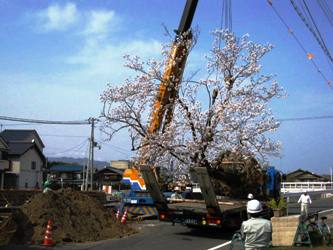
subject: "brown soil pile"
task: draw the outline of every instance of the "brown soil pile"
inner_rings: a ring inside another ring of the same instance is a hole
[[[24,218],[20,220],[22,225],[18,225],[24,233],[19,238],[23,239],[25,242],[30,240],[33,242],[38,243],[43,240],[48,220],[51,219],[53,223],[52,237],[54,242],[76,242],[95,241],[110,238],[122,237],[134,233],[133,229],[116,221],[115,215],[102,206],[97,200],[82,193],[68,189],[68,190],[38,194],[32,197],[28,203],[23,205],[21,209]]]
[[[14,218],[14,216],[10,216],[7,218],[1,218],[0,231],[0,246],[8,244],[13,236],[17,230],[17,224]]]

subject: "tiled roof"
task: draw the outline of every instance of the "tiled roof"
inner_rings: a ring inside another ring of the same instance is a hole
[[[112,172],[116,173],[120,175],[123,175],[124,171],[123,169],[119,169],[112,167],[106,167],[102,169],[97,172],[98,174],[106,172]]]
[[[33,138],[34,139],[37,138],[37,139],[43,147],[45,147],[43,143],[36,130],[20,130],[16,129],[10,130],[6,129],[0,133],[0,135],[7,143],[10,142],[31,142]]]
[[[21,155],[25,153],[28,150],[34,146],[34,143],[22,143],[19,142],[15,143],[8,143],[9,147],[9,155]]]

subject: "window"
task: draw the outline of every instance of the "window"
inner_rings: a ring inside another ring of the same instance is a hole
[[[36,169],[36,163],[37,162],[33,161],[31,163],[31,169],[34,170]]]

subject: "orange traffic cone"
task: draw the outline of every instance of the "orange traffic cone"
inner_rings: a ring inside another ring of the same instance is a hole
[[[55,245],[52,239],[52,220],[48,220],[48,222],[45,234],[44,240],[42,244],[44,246],[53,246]]]
[[[126,209],[125,212],[122,217],[121,222],[122,224],[126,224],[127,218],[128,209]]]
[[[120,210],[121,209],[118,209],[116,215],[117,222],[119,220],[120,220],[121,215]]]

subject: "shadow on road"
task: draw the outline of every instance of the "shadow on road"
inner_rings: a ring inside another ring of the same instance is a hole
[[[178,235],[186,236],[190,236],[206,238],[218,239],[225,240],[230,240],[232,237],[235,231],[234,230],[230,230],[228,231],[219,229],[209,228],[206,228],[202,229],[191,229],[190,231],[186,232],[175,233]]]
[[[20,245],[16,245],[10,244],[11,245],[4,246],[0,246],[0,249],[3,250],[15,250],[13,249],[18,250],[49,250],[50,248],[41,247],[37,246]]]

